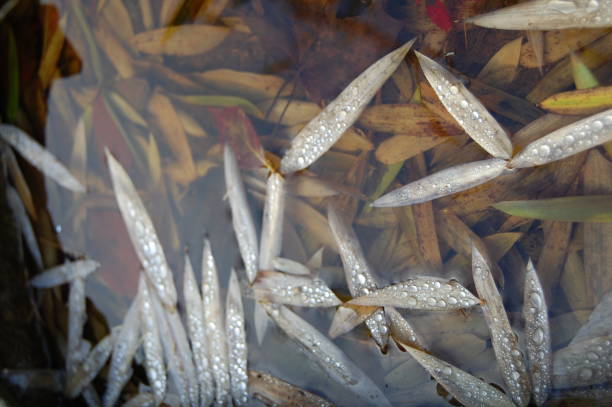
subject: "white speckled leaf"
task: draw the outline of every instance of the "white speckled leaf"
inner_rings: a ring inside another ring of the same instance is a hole
[[[202,262],[202,295],[206,332],[209,345],[209,359],[212,363],[213,377],[215,381],[216,391],[216,402],[221,404],[227,403],[229,399],[230,383],[228,364],[226,338],[224,326],[225,326],[221,304],[220,292],[217,271],[215,262],[209,240],[205,239],[204,244]]]
[[[462,191],[479,185],[489,181],[501,175],[506,171],[510,171],[506,167],[507,161],[495,158],[463,164],[445,169],[422,178],[390,192],[382,196],[371,204],[375,207],[394,207],[410,205],[425,202]]]
[[[410,323],[393,307],[385,307],[385,314],[388,319],[390,327],[390,332],[395,341],[406,345],[415,346],[421,348],[425,348],[425,343],[418,333],[414,329]]]
[[[525,321],[526,352],[528,357],[533,396],[535,401],[538,406],[543,405],[546,400],[551,389],[551,372],[552,368],[551,343],[548,315],[548,310],[541,285],[535,269],[530,259],[526,271],[524,290],[524,296],[523,313]]]
[[[358,240],[353,230],[341,217],[331,204],[328,208],[328,221],[338,248],[343,264],[346,279],[350,292],[352,296],[361,296],[366,295],[377,289],[377,285],[373,277]],[[389,332],[388,328],[388,324],[384,315],[384,310],[380,309],[366,320],[366,324],[370,330],[373,338],[380,348],[383,349],[387,346]]]
[[[357,119],[375,94],[402,61],[414,42],[414,39],[380,59],[368,68],[355,79],[341,92],[339,96],[330,103],[301,130],[292,141],[290,149],[286,152],[281,162],[281,170],[285,175],[308,167],[327,151]]]
[[[248,204],[244,187],[240,174],[240,171],[234,154],[230,147],[226,145],[224,151],[224,166],[225,180],[227,192],[232,214],[232,223],[242,258],[245,265],[247,277],[251,283],[255,279],[258,269],[258,253],[259,247],[254,224]]]
[[[45,175],[52,179],[63,187],[75,192],[85,192],[85,187],[58,161],[56,157],[49,152],[36,141],[20,129],[12,125],[0,124],[0,137],[14,148],[33,166],[39,170]]]
[[[247,352],[247,345],[242,301],[239,283],[236,273],[232,269],[229,282],[226,300],[226,333],[227,337],[230,381],[230,387],[234,405],[243,405],[247,403],[248,399]]]
[[[407,351],[432,375],[437,382],[441,385],[454,397],[465,406],[470,406],[511,407],[515,406],[511,399],[505,394],[494,387],[462,370],[429,354],[407,346]]]
[[[66,385],[66,395],[71,398],[73,398],[80,394],[83,388],[89,384],[97,375],[103,367],[108,359],[113,348],[113,337],[111,333],[99,341],[97,345],[93,348],[85,360],[81,363],[77,364],[74,374],[71,375]]]
[[[300,344],[305,353],[310,357],[333,379],[346,387],[350,391],[362,399],[364,403],[380,406],[390,406],[389,402],[381,391],[371,379],[357,366],[332,342],[328,338],[307,322],[284,306],[267,304],[266,308],[270,316],[289,337]]]
[[[46,288],[64,284],[78,278],[84,278],[97,269],[101,264],[93,260],[79,260],[77,261],[65,263],[47,270],[37,275],[29,281],[31,285],[38,288]]]
[[[522,168],[545,164],[568,157],[593,147],[607,142],[612,141],[612,109],[593,115],[561,128],[531,143],[522,151],[511,160],[510,167],[517,168]]]
[[[108,150],[105,150],[116,199],[131,240],[140,261],[160,299],[166,307],[175,308],[177,296],[171,271],[167,263],[163,250],[156,233],[152,222],[131,180],[123,168]]]
[[[253,286],[253,291],[256,299],[274,303],[279,303],[289,305],[309,307],[329,307],[339,305],[341,302],[331,290],[330,290],[322,279],[288,274],[272,271],[261,271]]]
[[[296,261],[287,258],[277,257],[273,259],[272,265],[274,269],[282,272],[297,275],[310,275],[310,271],[308,267]]]
[[[77,277],[71,281],[68,302],[68,334],[66,354],[66,362],[67,382],[72,380],[76,370],[76,366],[85,358],[87,350],[83,353],[82,342],[82,337],[83,329],[87,316],[86,312],[85,283],[84,278]]]
[[[114,341],[113,350],[107,380],[107,385],[105,393],[103,397],[103,406],[110,407],[115,404],[123,388],[132,374],[131,363],[140,342],[140,311],[139,297],[137,296],[132,302],[126,314],[122,325]]]
[[[145,369],[154,397],[158,404],[162,402],[166,393],[167,380],[166,371],[166,366],[164,362],[164,355],[160,337],[160,333],[154,311],[151,297],[144,274],[140,274],[138,293],[140,299],[140,310],[141,326],[145,359]]]
[[[337,309],[332,321],[328,334],[333,339],[350,331],[362,323],[376,311],[378,307],[341,306],[340,306]]]
[[[418,277],[402,282],[396,283],[380,289],[375,290],[366,295],[354,298],[348,302],[351,304],[369,306],[390,306],[420,310],[445,311],[467,308],[479,304],[479,300],[457,282],[452,280],[448,281],[433,277]]]
[[[473,277],[478,294],[482,300],[482,307],[484,316],[491,335],[493,347],[501,374],[512,398],[520,406],[526,406],[530,398],[530,389],[529,380],[521,351],[516,336],[511,327],[500,296],[491,273],[489,263],[478,250],[476,245],[472,245],[472,265]]]
[[[295,386],[272,375],[257,371],[248,370],[249,386],[249,393],[255,398],[262,401],[265,405],[284,406],[317,407],[333,407],[334,405],[326,400],[314,394]]]
[[[285,180],[279,173],[272,173],[269,177],[267,183],[262,225],[259,258],[259,268],[262,270],[269,270],[273,268],[273,260],[281,254],[282,247],[283,227],[285,196]]]
[[[446,109],[473,140],[480,145],[483,149],[496,158],[509,159],[512,154],[512,144],[507,134],[499,124],[476,97],[449,71],[434,61],[419,52],[415,52],[419,60],[420,65],[429,83]]]
[[[490,28],[513,30],[552,30],[574,28],[591,28],[612,26],[612,1],[608,0],[532,0],[470,18],[464,22]]]
[[[189,257],[186,253],[184,261],[185,265],[183,285],[183,290],[185,301],[186,321],[199,383],[200,389],[200,394],[203,405],[209,405],[214,399],[215,393],[211,365],[208,352],[208,343],[204,321],[203,304]]]
[[[579,387],[599,384],[612,380],[612,370],[610,367],[610,361],[612,358],[612,336],[602,336],[576,343],[556,351],[553,358],[553,386],[558,389],[560,388]]]

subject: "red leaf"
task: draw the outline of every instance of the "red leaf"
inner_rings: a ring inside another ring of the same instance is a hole
[[[439,0],[435,0],[433,4],[427,6],[427,13],[432,22],[442,29],[448,32],[452,29],[452,21],[449,13],[444,3]]]

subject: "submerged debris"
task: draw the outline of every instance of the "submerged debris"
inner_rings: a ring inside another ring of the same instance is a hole
[[[249,386],[249,392],[254,398],[259,400],[268,405],[279,406],[323,407],[333,407],[334,405],[326,400],[314,394],[293,385],[269,374],[253,370],[248,370]]]

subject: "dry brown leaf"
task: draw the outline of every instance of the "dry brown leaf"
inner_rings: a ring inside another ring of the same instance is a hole
[[[560,274],[564,264],[572,229],[572,222],[547,221],[543,222],[544,228],[545,241],[536,268],[538,270],[545,292],[545,298],[553,298],[551,294],[552,287],[558,283]]]
[[[122,78],[129,78],[134,75],[134,71],[132,57],[129,52],[121,42],[114,32],[110,25],[105,18],[100,18],[95,31],[95,35],[98,43],[107,56],[109,60]]]
[[[129,12],[123,2],[123,0],[109,0],[101,13],[103,17],[99,19],[105,19],[109,22],[112,22],[112,28],[121,40],[126,41],[130,39],[134,34],[134,29]]]
[[[296,100],[291,100],[280,98],[275,101],[271,100],[260,103],[256,106],[266,115],[266,120],[275,123],[280,123],[287,126],[296,126],[290,130],[290,134],[295,135],[304,127],[304,125],[321,112],[321,108],[316,104],[311,102]]]
[[[528,42],[528,46],[530,47],[535,59],[537,63],[537,66],[541,73],[543,72],[542,70],[544,63],[544,31],[528,30],[527,32]]]
[[[570,52],[581,48],[596,40],[609,32],[609,29],[567,29],[565,30],[557,30],[547,31],[544,35],[543,65],[545,65],[556,62],[567,56]],[[538,68],[540,65],[536,55],[530,45],[521,50],[520,61],[521,66],[528,68]]]
[[[375,153],[377,160],[385,164],[392,164],[400,162],[426,151],[450,139],[449,137],[439,136],[415,136],[407,134],[398,134],[387,139],[378,146]]]
[[[561,277],[560,284],[563,290],[565,298],[572,309],[581,310],[595,308],[596,300],[593,295],[592,286],[588,280],[588,276],[584,266],[583,259],[580,252],[581,247],[573,242],[570,245],[565,264]],[[574,241],[578,239],[574,238]]]
[[[354,127],[350,127],[333,146],[334,149],[347,152],[371,151],[374,147],[373,143],[369,140],[361,130]]]
[[[444,122],[435,114],[431,112],[428,108],[418,104],[408,103],[410,104],[387,104],[377,105],[367,108],[363,113],[358,120],[358,124],[373,131],[400,134],[408,134],[412,136],[431,136],[432,134],[441,135],[454,135],[462,133],[459,128],[454,126],[455,121]]]
[[[241,96],[252,99],[259,100],[272,99],[278,96],[289,96],[293,90],[293,85],[286,82],[282,77],[228,69],[218,69],[196,74],[194,77],[206,85],[225,94]]]
[[[43,89],[47,88],[56,71],[57,64],[61,54],[65,38],[63,29],[61,27],[65,25],[66,17],[58,21],[54,7],[45,6],[41,8],[43,16],[45,33],[45,40],[43,52],[40,62],[38,73]]]
[[[137,50],[144,53],[156,55],[164,55],[187,56],[202,54],[214,48],[222,42],[232,30],[222,26],[200,25],[180,25],[172,28],[163,28],[139,33],[132,37],[130,41],[133,47]],[[173,31],[168,33],[168,29]]]
[[[487,84],[503,89],[507,88],[513,81],[517,73],[517,69],[522,46],[522,36],[506,44],[492,57],[478,74],[477,78]]]

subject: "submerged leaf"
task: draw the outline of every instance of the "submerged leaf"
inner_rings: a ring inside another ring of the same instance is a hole
[[[572,344],[554,353],[553,378],[554,388],[562,388],[586,386],[609,382],[612,377],[612,371],[609,360],[612,356],[612,336],[602,336]]]
[[[406,349],[434,378],[437,382],[441,385],[454,397],[465,406],[484,406],[497,407],[502,406],[511,407],[515,405],[510,398],[496,388],[460,369],[452,365],[422,351],[407,346]]]
[[[483,302],[482,307],[484,316],[490,331],[493,347],[501,374],[512,398],[520,406],[526,406],[530,398],[530,391],[529,380],[517,338],[511,327],[500,295],[498,291],[491,273],[489,263],[478,250],[474,244],[472,250],[472,259],[473,277],[477,291]]]
[[[378,90],[399,65],[414,42],[413,40],[383,57],[368,68],[347,86],[337,98],[333,101],[320,113],[308,123],[292,141],[291,147],[285,154],[281,162],[281,172],[288,174],[306,168],[314,162],[329,149],[356,120]]]
[[[362,323],[372,315],[379,307],[360,306],[348,305],[349,304],[338,307],[334,316],[328,332],[328,335],[333,339],[350,331]]]
[[[14,148],[33,166],[39,170],[45,175],[52,179],[63,187],[75,192],[85,192],[85,187],[58,161],[56,157],[49,152],[37,142],[20,129],[12,125],[0,124],[0,137]]]
[[[277,257],[272,260],[272,265],[274,269],[282,272],[297,275],[310,275],[310,271],[308,267],[300,263],[290,259],[281,257]]]
[[[67,283],[77,278],[84,278],[101,266],[99,265],[101,264],[93,260],[81,260],[73,262],[68,262],[45,271],[37,275],[29,281],[31,285],[38,288],[47,288]]]
[[[273,259],[279,256],[282,250],[283,226],[285,198],[285,179],[279,174],[275,172],[269,176],[267,181],[265,201],[263,215],[259,257],[259,268],[262,270],[271,270],[273,267]]]
[[[487,84],[504,89],[513,81],[517,73],[517,69],[521,52],[523,37],[519,37],[503,46],[487,63],[479,73],[477,78]]]
[[[541,285],[535,269],[529,259],[525,278],[524,293],[523,314],[525,321],[525,325],[526,347],[529,364],[529,371],[531,378],[532,389],[535,401],[538,406],[542,405],[546,400],[551,389],[552,359],[549,322],[548,317],[548,310]]]
[[[586,89],[593,88],[599,86],[599,82],[588,67],[582,60],[581,58],[574,53],[570,55],[571,64],[572,68],[572,72],[576,89]]]
[[[123,168],[107,149],[106,154],[116,200],[125,223],[132,243],[140,261],[152,284],[164,305],[172,309],[176,304],[177,296],[171,271],[168,265],[160,243],[152,222],[131,180]]]
[[[591,1],[557,0],[532,0],[488,13],[469,18],[464,22],[475,24],[483,27],[512,30],[548,30],[574,28],[587,28],[604,27],[612,25],[612,6],[609,0]]]
[[[393,307],[385,307],[385,314],[389,321],[391,335],[397,343],[421,348],[425,348],[423,339],[417,333],[410,323]]]
[[[571,222],[612,222],[612,195],[595,195],[593,196],[575,196],[536,200],[514,201],[505,201],[494,204],[493,207],[514,216],[537,219],[542,219]]]
[[[444,106],[471,138],[475,141],[487,152],[497,158],[507,159],[511,157],[512,151],[512,144],[507,134],[499,124],[476,97],[453,75],[443,67],[424,55],[416,52],[421,67],[429,83]]]
[[[166,27],[149,31],[142,32],[132,37],[130,41],[132,46],[137,50],[144,53],[158,55],[168,55],[185,56],[202,54],[212,49],[221,43],[231,31],[228,27],[205,25],[200,24],[196,25],[187,25]]]
[[[501,175],[508,170],[506,166],[507,162],[501,159],[494,158],[489,160],[478,161],[451,167],[430,175],[408,184],[384,195],[372,203],[372,206],[379,207],[393,207],[410,205],[429,201],[441,197],[465,190],[489,181]]]
[[[540,107],[553,113],[561,114],[574,115],[591,114],[596,113],[604,109],[612,108],[612,86],[605,86],[588,89],[584,89],[558,93],[547,98],[540,103]]]
[[[248,399],[247,386],[248,388],[247,365],[247,343],[245,329],[244,313],[239,283],[235,271],[231,271],[226,301],[226,332],[228,348],[228,361],[230,377],[230,388],[233,400],[235,405],[243,405],[247,403]]]
[[[349,303],[352,304],[366,306],[388,306],[411,309],[444,311],[461,309],[473,306],[479,304],[479,300],[475,297],[465,288],[455,281],[446,281],[438,278],[426,277],[419,277],[403,282],[396,283],[386,287],[373,291],[369,294],[352,299]]]
[[[612,140],[612,108],[603,112],[593,115],[561,128],[531,143],[520,153],[513,158],[510,163],[510,167],[517,168],[522,168],[545,164],[568,157],[593,147],[607,142]]]
[[[248,370],[249,386],[249,393],[255,398],[268,405],[283,406],[322,407],[333,407],[334,405],[326,400],[314,394],[293,385],[269,374],[253,370]]]
[[[23,236],[26,245],[35,262],[39,269],[44,268],[43,263],[42,256],[31,221],[27,214],[25,205],[16,189],[9,185],[6,185],[6,202],[14,216],[15,222]],[[32,283],[40,274],[30,281]],[[33,285],[37,286],[35,282]]]
[[[390,406],[389,402],[381,391],[371,379],[357,366],[332,342],[328,338],[307,322],[284,306],[278,306],[267,304],[266,308],[270,316],[289,337],[300,344],[306,355],[312,358],[332,379],[345,386],[366,403],[379,406]]]
[[[331,290],[330,290],[322,279],[303,276],[293,275],[272,271],[261,271],[253,285],[254,296],[258,300],[297,306],[314,307],[329,307],[339,305],[341,302]]]
[[[258,242],[254,224],[248,204],[244,187],[234,153],[227,144],[224,151],[224,164],[225,182],[230,205],[232,213],[232,223],[249,282],[253,282],[257,274],[258,268]]]

